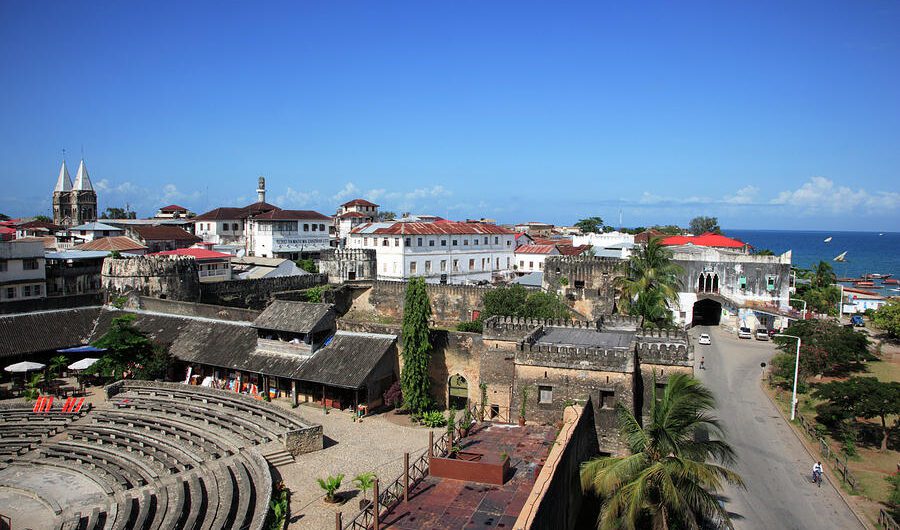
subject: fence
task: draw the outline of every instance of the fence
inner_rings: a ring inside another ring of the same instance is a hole
[[[428,475],[430,455],[445,456],[449,451],[451,445],[449,434],[446,432],[434,442],[426,451],[410,463],[407,456],[405,463],[406,471],[382,489],[376,485],[375,495],[378,500],[379,520],[390,512],[401,501],[406,499],[409,491]],[[371,503],[345,524],[336,524],[336,528],[343,530],[368,530],[374,523],[373,504]]]
[[[882,528],[886,530],[900,530],[900,526],[887,511],[882,507],[879,512],[878,521],[878,525]]]
[[[797,412],[796,416],[798,423],[808,436],[817,442],[819,446],[819,451],[827,462],[829,460],[834,460],[834,467],[838,472],[842,478],[850,487],[854,491],[858,490],[859,483],[857,478],[851,473],[846,460],[842,461],[839,455],[833,451],[827,441],[817,433],[812,423],[801,414]]]

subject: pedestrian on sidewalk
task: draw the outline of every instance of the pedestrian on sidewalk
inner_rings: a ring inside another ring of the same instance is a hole
[[[701,370],[705,370],[705,357],[703,356],[701,356],[700,363],[700,368]]]

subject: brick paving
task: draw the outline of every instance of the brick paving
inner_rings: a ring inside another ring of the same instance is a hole
[[[360,423],[353,423],[351,414],[333,410],[326,416],[321,408],[302,405],[293,410],[309,422],[322,424],[326,449],[297,457],[295,463],[277,467],[277,471],[291,491],[291,520],[288,529],[334,529],[335,512],[341,511],[345,523],[358,513],[361,495],[352,483],[353,477],[367,471],[374,471],[382,482],[392,481],[402,473],[404,452],[411,452],[411,460],[428,449],[428,429],[421,427],[405,427],[390,421],[383,414],[366,418]],[[337,474],[345,474],[339,493],[344,492],[343,504],[328,504],[323,501],[324,492],[315,479]],[[275,400],[279,405],[289,407],[288,400]],[[371,499],[371,490],[366,494]],[[438,437],[442,430],[437,428]]]

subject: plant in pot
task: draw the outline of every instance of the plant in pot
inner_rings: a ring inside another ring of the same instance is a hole
[[[519,426],[525,426],[526,420],[525,418],[527,401],[529,392],[528,391],[528,387],[523,387],[521,395],[521,402],[520,406],[518,422]]]
[[[461,434],[462,437],[466,437],[469,435],[471,428],[473,424],[473,417],[470,409],[467,405],[464,410],[462,419],[460,424]]]
[[[446,430],[447,432],[448,440],[452,440],[456,438],[456,410],[450,409],[447,414],[446,420],[447,424]]]
[[[340,487],[344,477],[343,473],[335,476],[329,476],[324,479],[320,478],[316,478],[319,485],[325,492],[325,502],[330,503],[336,503],[337,501],[336,492]]]
[[[373,489],[376,476],[375,472],[365,472],[356,476],[353,480],[354,485],[362,491],[363,497],[359,502],[359,507],[361,511],[373,502],[366,498],[366,494],[369,490]]]

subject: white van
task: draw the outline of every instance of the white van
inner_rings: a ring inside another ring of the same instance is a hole
[[[738,337],[742,339],[752,339],[753,335],[751,329],[747,327],[740,327],[738,333]]]

